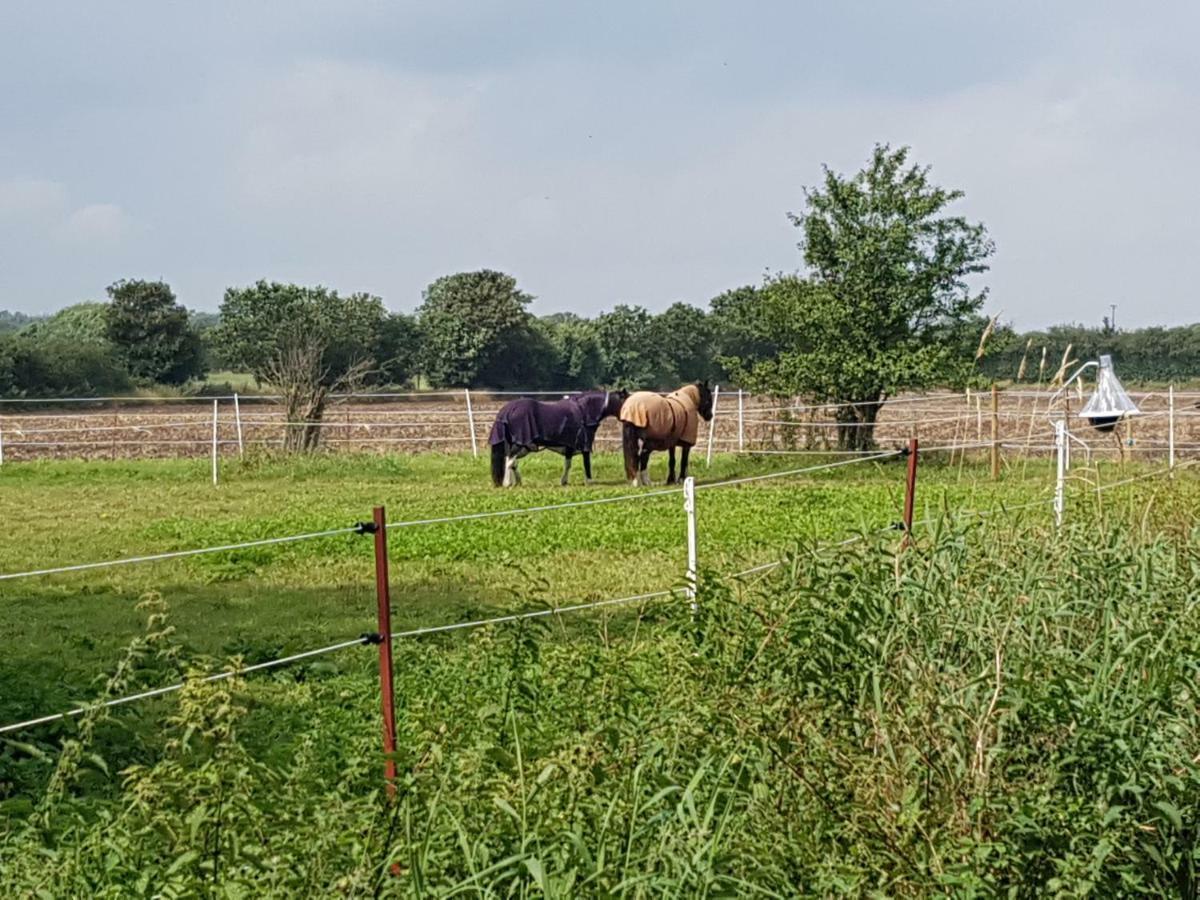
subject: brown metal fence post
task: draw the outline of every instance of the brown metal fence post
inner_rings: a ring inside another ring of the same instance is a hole
[[[991,474],[992,480],[998,480],[1000,472],[1000,447],[998,439],[999,431],[998,388],[994,383],[991,388]]]
[[[388,798],[394,798],[396,794],[396,766],[394,757],[396,746],[395,704],[394,699],[392,643],[385,508],[377,505],[373,513],[376,585],[378,609],[379,661],[383,723],[383,744],[386,757],[385,770]]]
[[[918,438],[911,438],[908,443],[908,460],[903,519],[903,525],[905,533],[904,542],[905,546],[911,540],[915,499],[915,492],[919,451]]]

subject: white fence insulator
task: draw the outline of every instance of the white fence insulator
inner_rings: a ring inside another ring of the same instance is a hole
[[[720,386],[716,385],[713,389],[712,398],[712,414],[710,419],[706,453],[706,466],[711,466],[714,443],[714,434],[717,421],[717,414]]]
[[[477,439],[474,420],[470,390],[464,388],[464,393],[468,420],[473,458],[478,458],[478,452]]]
[[[686,591],[693,618],[697,610],[697,535],[695,489],[694,477],[689,476],[684,480],[683,496],[687,530],[687,569],[686,576],[687,586]]]

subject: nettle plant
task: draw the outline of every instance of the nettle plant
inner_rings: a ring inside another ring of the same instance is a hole
[[[1061,533],[1050,533],[1043,517],[935,522],[903,550],[897,536],[875,534],[848,548],[797,545],[775,571],[747,582],[704,576],[694,620],[683,601],[396,643],[399,778],[394,799],[384,790],[376,679],[363,655],[256,680],[191,681],[176,700],[144,711],[163,733],[103,791],[78,776],[107,766],[90,745],[98,727],[135,722],[135,711],[85,716],[33,810],[0,837],[0,892],[7,896],[509,895],[522,896],[809,894],[1191,895],[1197,889],[1200,731],[1196,636],[1200,631],[1200,538],[1191,483],[1160,503],[1079,504]],[[105,688],[106,697],[134,687],[140,665],[184,666],[159,599],[150,598],[148,633],[133,643]]]

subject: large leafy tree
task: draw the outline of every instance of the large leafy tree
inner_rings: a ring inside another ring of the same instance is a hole
[[[776,357],[743,365],[739,372],[751,387],[779,394],[798,394],[824,402],[839,403],[839,444],[852,450],[873,447],[873,425],[883,400],[897,392],[961,380],[969,375],[973,361],[957,335],[982,307],[986,291],[973,292],[966,279],[985,271],[994,247],[983,226],[947,211],[963,194],[931,183],[928,168],[908,163],[909,149],[877,145],[866,168],[849,178],[826,168],[822,186],[806,190],[806,209],[789,217],[805,234],[799,245],[810,274],[807,279],[789,276],[769,278],[764,286],[763,336],[773,336],[779,348]]]
[[[107,333],[107,305],[101,302],[81,302],[64,308],[49,316],[32,321],[20,331],[21,335],[38,342],[53,341],[73,342],[101,347],[116,352]]]
[[[380,324],[374,356],[378,362],[380,381],[388,384],[403,385],[420,373],[421,334],[418,322],[414,316],[402,313],[394,313],[387,316]]]
[[[778,351],[777,340],[764,320],[764,300],[758,286],[747,285],[725,291],[711,300],[709,316],[713,333],[713,349],[720,363],[727,371],[731,366],[739,366],[744,370],[760,361],[774,357]]]
[[[605,383],[606,375],[604,358],[593,322],[570,313],[559,313],[538,319],[538,325],[546,334],[553,349],[553,364],[546,380],[549,386],[571,389],[587,389],[597,387]]]
[[[530,317],[525,307],[533,298],[519,289],[513,276],[490,270],[452,274],[438,279],[425,289],[418,314],[423,340],[422,354],[424,373],[432,384],[440,386],[474,386],[485,383],[487,374],[496,374],[498,361],[504,354],[519,350],[521,339],[527,337]]]
[[[595,321],[596,336],[605,361],[605,382],[614,387],[633,389],[664,387],[671,379],[670,367],[665,350],[663,333],[657,326],[654,318],[644,307],[619,304],[610,312],[601,314]]]
[[[221,321],[213,336],[223,356],[234,365],[248,369],[258,380],[271,384],[281,395],[288,422],[295,423],[286,430],[285,448],[302,450],[314,449],[319,444],[320,422],[332,392],[357,388],[375,370],[375,356],[387,313],[380,298],[362,293],[343,296],[322,286],[310,287],[261,281],[248,288],[227,288],[221,308]]]
[[[80,396],[121,393],[130,388],[129,376],[106,341],[82,340],[51,331],[0,335],[0,395],[31,397]]]
[[[129,376],[106,332],[106,303],[86,302],[67,307],[50,316],[29,321],[18,333],[6,335],[0,356],[0,393],[25,397],[78,396],[121,393],[131,388]]]
[[[161,281],[123,280],[110,285],[107,290],[111,302],[105,310],[106,334],[120,359],[132,377],[139,380],[168,384],[181,384],[204,375],[205,363],[201,337],[190,321],[188,311],[179,303],[169,285]]]
[[[21,329],[33,322],[37,321],[38,317],[16,311],[0,310],[0,334],[13,332]]]
[[[700,380],[715,380],[721,377],[722,372],[714,352],[717,328],[714,319],[703,310],[682,302],[676,302],[654,318],[658,344],[662,349],[666,375],[676,384]]]

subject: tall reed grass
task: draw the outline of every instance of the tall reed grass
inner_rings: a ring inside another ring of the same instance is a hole
[[[1079,509],[1060,535],[1037,518],[936,523],[905,552],[894,539],[875,538],[834,554],[799,545],[772,575],[747,583],[704,578],[696,620],[682,603],[603,617],[590,632],[537,621],[397,646],[400,786],[393,804],[382,790],[374,680],[364,660],[320,664],[264,682],[190,686],[180,702],[163,707],[165,735],[118,774],[83,746],[62,755],[48,793],[9,813],[0,845],[0,893],[4,896],[658,896],[1195,895],[1200,813],[1200,539],[1193,483],[1157,503],[1123,500]],[[181,666],[157,604],[149,631],[130,658]],[[88,727],[119,728],[126,711]]]

